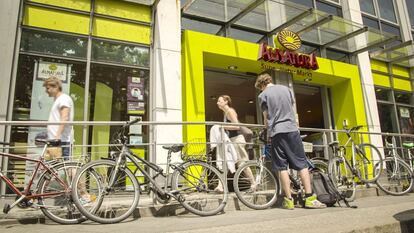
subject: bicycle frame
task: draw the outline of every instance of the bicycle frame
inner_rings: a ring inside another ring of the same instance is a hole
[[[0,152],[0,156],[3,156],[16,159],[28,161],[36,163],[34,171],[24,191],[22,192],[17,188],[9,178],[0,171],[0,179],[4,181],[7,185],[15,194],[19,196],[15,203],[12,204],[11,207],[12,208],[18,203],[24,199],[33,199],[37,198],[42,197],[54,196],[62,194],[64,192],[52,192],[36,194],[31,194],[30,190],[37,175],[39,171],[44,170],[42,174],[47,172],[51,174],[60,184],[66,190],[70,189],[63,180],[58,177],[52,168],[42,159],[47,149],[47,144],[45,144],[43,148],[42,155],[40,159],[33,159],[14,154],[4,153],[6,152]]]
[[[134,153],[125,145],[123,145],[120,155],[116,160],[116,166],[114,171],[118,171],[120,165],[123,159],[130,159],[134,164],[137,168],[149,181],[144,184],[150,183],[153,185],[153,189],[162,195],[169,195],[177,199],[176,193],[172,190],[171,192],[167,191],[168,185],[169,176],[170,176],[169,172],[169,168],[176,170],[180,169],[179,167],[171,163],[171,151],[168,151],[167,163],[166,166],[167,170],[166,171],[166,175],[163,174],[163,169],[157,165],[146,160],[138,156]],[[164,188],[157,184],[154,178],[160,175],[165,176]],[[152,177],[143,167],[140,162],[147,166],[156,172],[155,176]],[[113,184],[115,179],[115,174],[111,177],[110,186],[114,185]],[[192,184],[195,184],[191,180],[187,180]],[[128,169],[130,168],[125,168]]]

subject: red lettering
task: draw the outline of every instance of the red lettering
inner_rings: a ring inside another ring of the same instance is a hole
[[[314,53],[312,53],[310,59],[310,68],[314,70],[319,69],[319,67],[316,56]]]

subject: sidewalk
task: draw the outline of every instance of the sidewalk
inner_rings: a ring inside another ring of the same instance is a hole
[[[103,225],[88,221],[77,225],[59,225],[48,220],[43,224],[32,224],[21,219],[10,219],[0,220],[0,232],[6,231],[10,233],[25,232],[29,228],[31,233],[40,233],[46,231],[67,233],[80,232],[90,233],[103,232],[136,232],[139,228],[139,232],[185,232],[198,233],[203,232],[210,233],[214,232],[221,233],[249,232],[308,233],[334,233],[338,232],[349,233],[391,233],[395,232],[410,233],[414,232],[414,194],[403,196],[374,196],[359,198],[353,203],[359,208],[345,208],[337,207],[315,210],[309,210],[297,207],[294,211],[275,208],[264,210],[256,210],[244,209],[240,212],[230,208],[235,207],[233,198],[226,208],[224,214],[208,217],[201,217],[188,214],[165,217],[142,217],[134,216],[118,224]]]
[[[358,212],[362,211],[366,207],[376,207],[378,212],[377,214],[382,213],[386,215],[389,207],[395,204],[404,204],[403,207],[406,207],[407,214],[402,215],[402,219],[409,222],[412,221],[414,226],[414,194],[401,197],[383,196],[376,196],[379,194],[376,188],[364,189],[366,188],[362,188],[357,193],[357,198],[355,202],[359,207]],[[133,215],[138,218],[149,217],[174,216],[185,215],[188,213],[178,204],[162,205],[154,205],[152,200],[149,196],[143,195],[140,198],[139,206]],[[0,225],[39,223],[51,222],[51,220],[45,218],[40,210],[30,209],[20,209],[16,206],[6,215],[0,212]],[[251,210],[240,203],[233,193],[231,193],[225,210],[226,214],[220,215],[223,219],[231,212],[256,212]],[[325,212],[333,214],[338,214],[338,210],[346,211],[343,213],[348,213],[349,208],[329,208],[324,211]],[[0,210],[2,211],[5,202],[11,204],[14,200],[14,198],[7,198],[3,199],[0,199]],[[273,211],[285,211],[278,208],[274,208]],[[293,212],[301,211],[299,207],[299,209]]]

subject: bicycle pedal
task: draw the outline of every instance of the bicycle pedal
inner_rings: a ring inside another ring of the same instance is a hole
[[[8,204],[6,203],[3,208],[3,213],[6,214],[11,210],[11,208],[10,204]]]

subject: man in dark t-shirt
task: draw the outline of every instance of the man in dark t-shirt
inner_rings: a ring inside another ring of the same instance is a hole
[[[268,133],[271,143],[271,156],[276,170],[280,172],[280,177],[282,185],[282,189],[285,195],[283,205],[284,209],[294,209],[294,203],[291,195],[290,186],[290,180],[288,170],[290,168],[298,171],[305,190],[305,208],[325,208],[326,205],[318,201],[316,196],[312,191],[307,160],[299,133],[294,111],[293,107],[294,103],[293,95],[290,89],[286,86],[273,84],[271,76],[267,73],[263,73],[257,77],[255,87],[262,92],[258,97],[259,103],[263,112],[265,126],[267,127]]]

